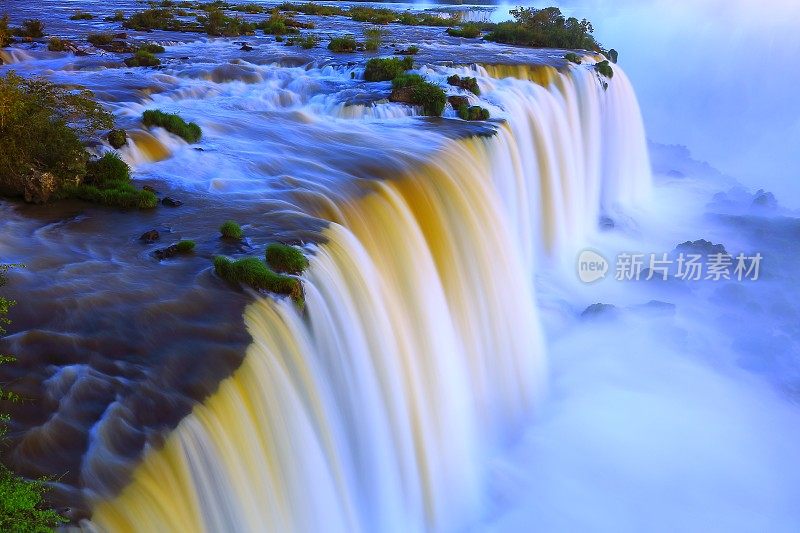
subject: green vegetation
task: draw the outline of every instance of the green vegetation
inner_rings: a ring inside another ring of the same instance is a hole
[[[109,22],[121,22],[125,21],[125,18],[124,11],[120,10],[116,10],[113,16],[109,16],[104,18],[104,21]]]
[[[266,34],[280,36],[293,33],[298,33],[297,29],[291,26],[292,21],[283,15],[276,9],[272,13],[269,19],[264,20],[256,25],[257,28],[262,30]]]
[[[385,32],[378,28],[369,28],[364,30],[365,43],[364,46],[367,51],[377,51],[381,45],[383,37]]]
[[[89,33],[87,37],[87,41],[91,44],[95,46],[101,46],[110,44],[114,40],[114,36],[109,33]]]
[[[141,31],[151,31],[155,29],[176,30],[181,28],[180,22],[176,20],[172,12],[168,9],[151,9],[133,14],[130,18],[123,22],[123,27],[134,30]]]
[[[392,58],[372,58],[367,62],[364,74],[364,80],[371,82],[388,81],[394,79],[408,70],[413,69],[413,59],[409,56],[402,58],[390,57]]]
[[[222,237],[230,239],[241,240],[243,237],[243,232],[240,226],[236,221],[232,220],[227,220],[221,225],[220,230]]]
[[[0,19],[0,47],[4,47],[8,46],[11,42],[12,33],[9,27],[9,18],[8,14],[4,14]]]
[[[155,67],[160,65],[161,63],[160,59],[156,57],[151,53],[141,49],[135,52],[134,56],[125,59],[124,62],[127,67]]]
[[[154,126],[161,127],[191,143],[199,141],[202,135],[202,130],[198,125],[192,122],[186,123],[179,115],[167,113],[157,110],[148,110],[143,113],[142,118],[143,124],[147,127],[152,127]]]
[[[477,106],[469,106],[465,105],[458,108],[457,112],[459,117],[464,120],[474,121],[479,120],[488,120],[490,117],[489,111],[483,107]]]
[[[308,268],[309,264],[308,260],[302,252],[297,248],[293,246],[277,243],[272,243],[266,247],[265,257],[266,261],[270,268],[276,272],[294,274],[299,274]]]
[[[399,50],[397,53],[403,55],[415,55],[420,51],[419,47],[413,45],[403,50]]]
[[[42,21],[37,19],[28,19],[23,21],[22,27],[13,29],[13,34],[19,37],[32,39],[35,38],[40,38],[44,36],[44,25]]]
[[[155,208],[157,204],[157,198],[152,192],[138,189],[131,184],[130,169],[126,163],[120,159],[116,153],[109,152],[99,159],[88,162],[86,175],[83,183],[79,185],[71,185],[64,188],[60,194],[62,198],[75,198],[114,207],[148,209]]]
[[[250,4],[243,4],[233,5],[228,8],[234,11],[241,12],[251,14],[259,14],[265,12],[266,7],[259,4],[252,3]]]
[[[310,49],[316,47],[319,43],[319,37],[312,35],[306,35],[288,39],[286,43],[287,46],[294,45],[300,46],[304,49]]]
[[[151,54],[157,54],[165,52],[165,48],[159,44],[153,43],[148,43],[139,47],[139,50]]]
[[[127,144],[127,134],[125,130],[121,129],[113,129],[108,133],[107,138],[110,144],[114,149],[118,149]]]
[[[481,27],[477,24],[471,23],[467,23],[458,28],[448,28],[446,31],[447,34],[454,37],[472,38],[476,38],[480,37],[481,33]]]
[[[580,20],[573,17],[565,18],[557,7],[539,9],[519,7],[510,11],[515,20],[497,24],[490,33],[486,35],[484,39],[502,43],[545,48],[583,49],[597,51],[601,48],[592,35],[593,27],[586,19]]]
[[[447,78],[447,82],[449,85],[456,86],[471,92],[477,95],[481,94],[476,78],[472,77],[461,77],[457,75],[452,75]]]
[[[68,184],[79,184],[85,174],[88,157],[81,139],[94,137],[99,130],[107,130],[113,126],[112,116],[93,100],[91,92],[63,88],[42,79],[21,77],[10,71],[5,77],[0,77],[0,102],[7,102],[12,105],[0,105],[0,166],[0,194],[25,197],[26,201],[45,202],[58,190]]]
[[[197,17],[198,22],[203,30],[209,35],[214,36],[225,36],[229,37],[253,34],[256,28],[255,24],[250,23],[239,17],[230,17],[224,14],[222,10],[218,9],[212,9],[207,11],[205,16],[201,15]]]
[[[274,272],[260,259],[253,257],[242,258],[234,261],[224,256],[216,256],[214,260],[214,268],[217,275],[230,282],[247,284],[256,289],[265,290],[278,294],[290,296],[295,303],[302,308],[304,304],[304,298],[302,284],[299,279]]]
[[[613,78],[614,72],[608,60],[603,61],[598,63],[594,65],[595,70],[601,75],[609,79]]]
[[[334,52],[341,53],[351,53],[356,51],[358,44],[352,35],[348,35],[341,37],[335,37],[331,39],[328,45],[328,49]]]
[[[195,249],[196,245],[195,241],[191,240],[181,240],[175,244],[176,250],[179,253],[185,254],[190,253]]]
[[[346,11],[338,7],[318,4],[309,2],[300,4],[285,2],[277,6],[277,8],[283,11],[289,11],[301,13],[309,15],[326,16],[342,15],[346,13]]]
[[[78,11],[68,18],[71,20],[90,20],[94,18],[94,15],[90,14],[90,13]]]
[[[56,52],[63,52],[67,50],[67,45],[66,41],[56,37],[51,37],[48,42],[48,50]]]
[[[43,479],[30,481],[17,476],[4,465],[0,465],[0,531],[27,533],[49,532],[68,521],[53,510],[47,508],[42,497],[48,490]],[[0,296],[0,337],[6,333],[5,326],[10,323],[7,314],[15,302]],[[0,401],[19,401],[18,395],[5,389],[0,383]],[[9,421],[9,416],[0,412],[0,442],[4,439]],[[12,265],[0,265],[0,287],[6,283],[5,273]],[[6,364],[14,361],[13,357],[0,354],[0,364]]]
[[[393,79],[393,90],[389,100],[393,101],[422,106],[423,110],[423,114],[429,116],[441,116],[447,101],[445,93],[441,88],[436,85],[426,81],[421,76],[414,74],[402,74]]]
[[[351,7],[348,13],[353,21],[360,22],[366,22],[384,25],[398,20],[396,12],[392,10],[383,8],[357,7]]]
[[[565,54],[564,58],[568,61],[579,65],[583,62],[580,56],[572,52],[568,52],[570,53]]]

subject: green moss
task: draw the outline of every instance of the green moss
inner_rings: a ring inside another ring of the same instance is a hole
[[[476,78],[472,77],[461,77],[457,75],[452,75],[447,78],[448,85],[456,86],[469,91],[477,95],[480,95],[480,89],[477,82]]]
[[[139,47],[139,50],[151,54],[157,54],[165,52],[165,48],[159,44],[153,43],[148,43]]]
[[[113,35],[109,33],[89,33],[87,37],[87,41],[93,45],[98,46],[107,45],[111,43],[114,39]]]
[[[140,49],[135,52],[134,56],[123,60],[127,67],[155,67],[160,65],[161,63],[160,59],[156,57],[151,53]]]
[[[600,75],[604,76],[609,79],[613,78],[614,72],[608,60],[605,60],[596,64],[595,64],[594,68]]]
[[[351,53],[356,51],[358,45],[353,36],[348,35],[341,37],[335,37],[331,39],[328,45],[328,49],[334,52],[341,53]]]
[[[483,107],[477,106],[467,106],[465,105],[458,108],[458,116],[464,120],[474,121],[479,120],[488,120],[490,117],[489,111]]]
[[[304,297],[301,280],[274,272],[260,259],[253,257],[242,258],[234,261],[224,256],[218,256],[213,259],[216,274],[229,282],[246,284],[256,289],[269,291],[278,294],[290,296],[297,305],[302,308],[304,304]]]
[[[466,23],[468,24],[464,24],[459,28],[447,28],[446,33],[451,36],[466,38],[475,38],[480,37],[481,33],[481,29],[479,25],[470,23]]]
[[[225,238],[240,240],[243,238],[243,232],[239,224],[232,220],[227,220],[221,225],[220,230],[221,235]]]
[[[566,54],[565,54],[564,58],[568,61],[579,65],[583,62],[580,56],[574,53],[570,52]]]
[[[196,245],[195,241],[191,240],[181,240],[175,244],[176,249],[178,253],[191,253],[195,249]]]
[[[87,162],[85,181],[80,185],[69,185],[61,191],[60,196],[64,198],[75,198],[91,202],[115,207],[149,209],[157,206],[157,198],[152,192],[138,189],[131,184],[129,166],[115,153],[109,152],[99,159]]]
[[[413,68],[413,59],[408,56],[401,58],[392,57],[390,58],[374,58],[367,61],[364,76],[364,80],[372,82],[387,81],[395,79],[406,71]]]
[[[71,20],[90,20],[94,18],[94,15],[91,14],[86,12],[81,12],[79,11],[68,18]]]
[[[176,114],[165,113],[158,110],[148,110],[143,113],[142,118],[143,124],[147,127],[152,127],[154,126],[161,127],[191,143],[199,141],[202,135],[202,130],[198,125],[192,122],[186,123],[180,116]]]
[[[299,274],[309,267],[309,262],[301,250],[293,246],[277,243],[271,243],[266,249],[265,256],[267,264],[276,272],[295,274]]]

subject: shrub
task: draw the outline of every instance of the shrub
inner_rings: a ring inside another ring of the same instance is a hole
[[[115,153],[109,152],[99,159],[88,162],[86,176],[83,184],[75,186],[67,186],[62,193],[63,198],[74,198],[115,207],[151,209],[157,206],[157,198],[152,192],[138,189],[131,184],[129,166]]]
[[[409,56],[402,58],[374,58],[367,61],[364,76],[365,81],[375,82],[392,80],[405,72],[413,68],[413,59]]]
[[[304,298],[302,284],[299,279],[276,273],[258,258],[250,257],[239,259],[235,261],[223,256],[216,256],[214,260],[214,268],[217,275],[229,282],[246,284],[258,290],[265,290],[278,294],[290,296],[297,305],[302,308],[304,304]]]
[[[606,77],[610,79],[613,78],[614,73],[613,69],[610,65],[608,59],[598,63],[594,65],[595,70],[601,75]]]
[[[299,274],[308,268],[309,264],[308,260],[302,252],[296,247],[278,243],[272,243],[266,247],[265,258],[267,263],[273,271],[282,273]]]
[[[313,48],[317,46],[319,42],[319,38],[313,35],[308,35],[306,36],[300,37],[294,40],[293,43],[305,49],[309,49]]]
[[[192,122],[186,123],[179,115],[167,113],[157,110],[146,110],[142,116],[143,124],[147,127],[152,127],[154,126],[161,127],[191,143],[199,141],[202,135],[201,128],[196,124]]]
[[[221,225],[220,230],[222,237],[230,239],[241,240],[243,237],[243,232],[239,224],[233,220],[227,220]]]
[[[472,77],[466,77],[462,78],[457,75],[452,75],[447,78],[448,85],[456,86],[469,91],[477,95],[480,95],[480,89],[477,82],[476,78]]]
[[[175,244],[176,249],[178,253],[191,253],[195,249],[196,245],[195,241],[191,240],[181,240]]]
[[[298,30],[288,24],[289,20],[276,9],[272,13],[269,19],[264,20],[256,25],[257,28],[262,30],[266,34],[274,35],[278,36],[293,33],[298,33]]]
[[[230,6],[230,9],[234,11],[247,13],[250,14],[258,14],[262,13],[266,10],[265,6],[258,4],[250,3],[252,4],[242,4]]]
[[[420,84],[425,83],[425,79],[421,76],[417,74],[401,74],[394,78],[392,82],[393,88],[402,88],[409,87]]]
[[[177,29],[180,25],[172,13],[169,9],[150,9],[134,14],[122,24],[126,28],[141,31],[151,31],[155,29]]]
[[[564,58],[568,61],[579,65],[583,62],[582,61],[581,57],[576,54],[572,52],[568,52],[570,53],[565,54]]]
[[[414,74],[402,74],[393,80],[393,91],[390,97],[391,101],[407,103],[422,106],[424,114],[428,116],[441,116],[447,101],[445,93],[441,88],[434,84],[427,82],[421,76]]]
[[[165,48],[159,44],[153,43],[148,43],[139,47],[139,50],[146,52],[150,54],[157,54],[165,52]]]
[[[90,20],[94,18],[94,15],[91,14],[86,12],[82,12],[78,11],[68,18],[71,20]]]
[[[40,38],[44,36],[44,25],[42,21],[37,19],[26,19],[20,28],[16,28],[13,33],[17,36],[25,38]]]
[[[197,19],[201,27],[208,35],[215,36],[237,36],[251,34],[255,31],[257,25],[247,22],[239,17],[229,17],[223,13],[220,9],[212,9],[207,11],[205,16],[198,16]]]
[[[48,50],[56,52],[63,52],[67,50],[67,45],[66,41],[56,37],[50,37],[48,44]]]
[[[472,121],[481,120],[488,120],[490,117],[489,111],[483,107],[477,106],[468,106],[464,105],[464,106],[459,107],[458,112],[459,117],[464,120]]]
[[[403,50],[398,51],[399,54],[404,55],[415,55],[420,51],[419,47],[413,45]]]
[[[109,143],[114,149],[118,149],[127,144],[127,134],[125,130],[121,129],[114,129],[109,132],[107,136]]]
[[[384,25],[396,21],[398,17],[396,13],[390,9],[365,7],[351,7],[348,13],[350,15],[351,19],[357,22],[366,22]]]
[[[12,33],[9,27],[9,18],[8,14],[4,14],[0,19],[0,47],[4,47],[8,46],[11,42]]]
[[[0,167],[0,193],[13,196],[24,196],[30,201],[46,201],[53,191],[51,187],[33,194],[30,189],[42,172],[54,175],[56,189],[67,183],[79,183],[86,171],[87,154],[80,137],[92,138],[100,130],[107,130],[113,126],[112,116],[92,99],[92,93],[88,91],[77,91],[60,87],[41,79],[21,77],[10,71],[5,77],[0,77],[0,102],[8,102],[14,105],[0,105]]]
[[[341,53],[348,53],[355,52],[358,45],[353,36],[348,35],[341,37],[336,37],[331,39],[328,45],[328,49],[334,52]]]
[[[116,10],[113,16],[108,16],[104,18],[104,21],[109,22],[123,22],[125,19],[124,11],[120,10]]]
[[[376,28],[370,28],[364,30],[365,42],[365,49],[368,51],[377,51],[381,44],[384,33],[382,29]]]
[[[478,38],[481,34],[481,28],[476,24],[468,23],[463,25],[459,28],[449,28],[445,31],[449,36],[468,38]]]
[[[408,11],[397,14],[397,22],[404,25],[419,26],[435,26],[439,27],[446,26],[450,26],[458,22],[457,15],[451,15],[447,17],[442,17],[436,14],[428,13],[424,12],[420,13],[413,13]]]
[[[527,46],[531,47],[593,50],[597,51],[601,48],[592,35],[593,29],[592,24],[585,19],[579,20],[573,17],[565,18],[559,8],[553,7],[539,9],[519,7],[510,11],[515,20],[497,24],[490,33],[484,37],[488,40],[503,43]]]
[[[89,33],[87,37],[87,41],[93,45],[98,46],[107,45],[111,43],[114,39],[113,35],[109,33]]]
[[[286,2],[277,6],[277,8],[283,11],[290,11],[302,13],[309,15],[328,16],[343,15],[346,11],[338,7],[323,5],[310,2],[301,4]]]
[[[156,57],[151,53],[141,49],[135,52],[134,56],[131,57],[124,60],[125,65],[129,67],[155,67],[160,65],[161,63],[160,59]]]

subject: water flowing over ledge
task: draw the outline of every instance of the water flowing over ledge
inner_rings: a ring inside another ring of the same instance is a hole
[[[372,192],[359,197],[329,200],[326,215],[332,221],[305,277],[307,316],[303,316],[288,302],[259,298],[244,315],[253,340],[242,366],[207,401],[181,422],[162,448],[148,452],[130,484],[118,497],[98,503],[86,528],[113,531],[153,530],[204,531],[395,531],[448,530],[474,522],[484,511],[484,472],[488,458],[508,441],[531,414],[545,382],[544,357],[531,276],[539,262],[568,255],[595,229],[600,214],[613,217],[647,198],[649,171],[641,120],[633,91],[620,68],[605,91],[593,71],[571,67],[565,74],[548,67],[525,67],[528,77],[510,78],[497,66],[467,68],[508,116],[495,137],[449,141],[426,163],[409,169],[398,179],[372,183]]]

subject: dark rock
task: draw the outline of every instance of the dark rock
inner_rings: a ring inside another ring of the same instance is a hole
[[[587,307],[581,314],[581,318],[585,319],[600,318],[610,318],[618,314],[618,310],[616,306],[612,304],[596,303]]]
[[[120,40],[115,40],[110,43],[106,45],[100,45],[96,47],[112,53],[132,53],[136,51],[136,47],[133,46],[124,41]]]
[[[158,191],[154,188],[148,185],[145,185],[141,188],[144,190],[150,192],[154,194],[158,194]]]
[[[158,249],[153,252],[153,254],[157,259],[162,260],[167,259],[179,254],[179,248],[174,244],[162,249]]]
[[[33,171],[24,184],[23,196],[26,202],[39,204],[48,202],[51,197],[58,188],[58,179],[52,174],[48,172],[43,172]]]
[[[414,86],[408,86],[406,87],[396,88],[392,90],[392,92],[389,97],[390,102],[402,103],[406,104],[413,105],[415,100],[413,96],[414,90]]]
[[[240,50],[245,51],[252,51],[254,48],[251,46],[245,43],[243,43],[240,49]]]
[[[150,244],[154,242],[160,238],[160,233],[156,230],[149,230],[140,236],[140,240],[144,241],[146,244]]]
[[[672,253],[677,254],[682,253],[687,254],[712,255],[720,254],[729,255],[723,244],[714,244],[709,241],[702,239],[694,241],[687,241],[678,245]]]
[[[171,197],[166,197],[162,199],[162,204],[166,206],[173,207],[178,207],[182,205],[183,203],[182,201],[175,199]]]
[[[469,106],[469,98],[462,96],[449,96],[448,101],[455,110],[457,110],[463,106]]]

